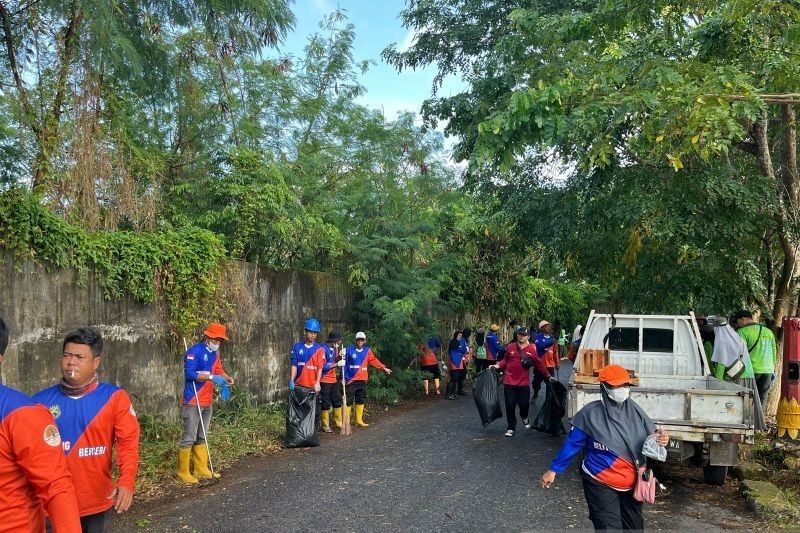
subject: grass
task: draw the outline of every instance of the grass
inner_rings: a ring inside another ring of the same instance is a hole
[[[244,456],[261,454],[279,448],[285,431],[285,404],[259,405],[252,394],[235,388],[230,401],[215,404],[209,442],[215,468],[224,469]],[[182,431],[182,422],[166,422],[149,415],[141,415],[139,419],[141,430],[139,473],[137,479],[137,500],[143,501],[155,499],[169,491],[171,486],[180,484],[176,477],[177,463],[177,447]]]

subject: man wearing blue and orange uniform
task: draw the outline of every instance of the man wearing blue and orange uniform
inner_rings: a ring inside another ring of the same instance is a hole
[[[342,395],[336,369],[342,358],[339,350],[343,334],[333,329],[328,335],[328,339],[323,347],[325,351],[325,362],[323,368],[323,374],[320,381],[321,413],[322,432],[330,433],[330,414],[332,409],[335,424],[337,428],[342,428]]]
[[[304,341],[295,343],[291,353],[291,378],[289,382],[289,387],[292,391],[296,385],[311,389],[318,393],[321,389],[321,381],[325,363],[325,348],[315,341],[321,329],[319,321],[313,317],[304,322]]]
[[[344,368],[348,405],[355,405],[355,424],[360,427],[369,427],[363,420],[368,378],[368,367],[372,366],[383,371],[389,376],[393,372],[380,361],[366,344],[366,336],[364,332],[357,332],[355,338],[355,344],[348,347],[345,352],[345,364]]]
[[[104,344],[101,335],[92,328],[84,327],[68,333],[62,345],[61,369],[62,377],[61,382],[36,394],[33,399],[49,408],[58,426],[66,461],[75,486],[82,529],[86,532],[108,532],[111,507],[118,513],[126,511],[131,505],[138,466],[140,428],[130,398],[124,390],[112,384],[99,382],[97,373]],[[119,474],[116,485],[113,478],[112,455],[115,456]]]
[[[42,532],[45,528],[45,509],[51,517],[51,525],[56,533],[76,533],[81,531],[76,494],[61,446],[60,434],[51,414],[22,393],[0,384],[0,531],[6,532],[19,531]],[[5,323],[0,317],[0,365],[9,341],[9,334]]]
[[[212,322],[203,332],[204,340],[188,348],[184,360],[184,371],[185,383],[181,411],[184,427],[178,450],[178,478],[186,483],[193,484],[198,483],[200,479],[219,478],[219,473],[210,471],[207,443],[207,437],[210,427],[212,416],[213,392],[215,384],[225,387],[233,386],[234,382],[233,378],[227,374],[223,366],[219,352],[222,342],[228,341],[227,328],[219,323]],[[190,460],[193,466],[190,473]]]

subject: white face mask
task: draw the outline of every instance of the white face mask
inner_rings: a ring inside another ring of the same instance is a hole
[[[610,389],[606,386],[606,391],[610,399],[616,403],[621,404],[629,398],[630,393],[630,389],[629,385],[624,387],[619,387],[614,389]]]
[[[207,344],[208,348],[212,351],[217,351],[220,347],[220,342],[208,341]]]

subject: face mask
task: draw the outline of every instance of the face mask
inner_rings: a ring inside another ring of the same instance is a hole
[[[625,386],[613,389],[606,388],[609,398],[618,404],[621,404],[629,398],[630,392],[630,387]]]
[[[208,348],[212,351],[216,351],[220,348],[220,344],[219,342],[209,341],[207,344]]]

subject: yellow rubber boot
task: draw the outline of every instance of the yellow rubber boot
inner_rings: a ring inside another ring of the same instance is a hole
[[[195,445],[192,447],[193,471],[193,475],[202,479],[220,478],[220,474],[215,472],[212,474],[211,470],[208,467],[208,453],[205,445]]]
[[[321,413],[321,427],[323,432],[327,433],[331,433],[332,431],[330,427],[330,410],[322,410]]]
[[[365,408],[364,404],[355,404],[355,422],[356,426],[361,427],[367,427],[370,425],[363,421],[364,409]]]
[[[340,407],[338,408],[333,408],[333,413],[334,425],[339,429],[343,428],[342,427],[342,408]]]
[[[191,453],[190,448],[178,448],[178,470],[177,475],[180,480],[188,484],[198,484],[198,479],[191,474],[189,470],[190,465]]]

